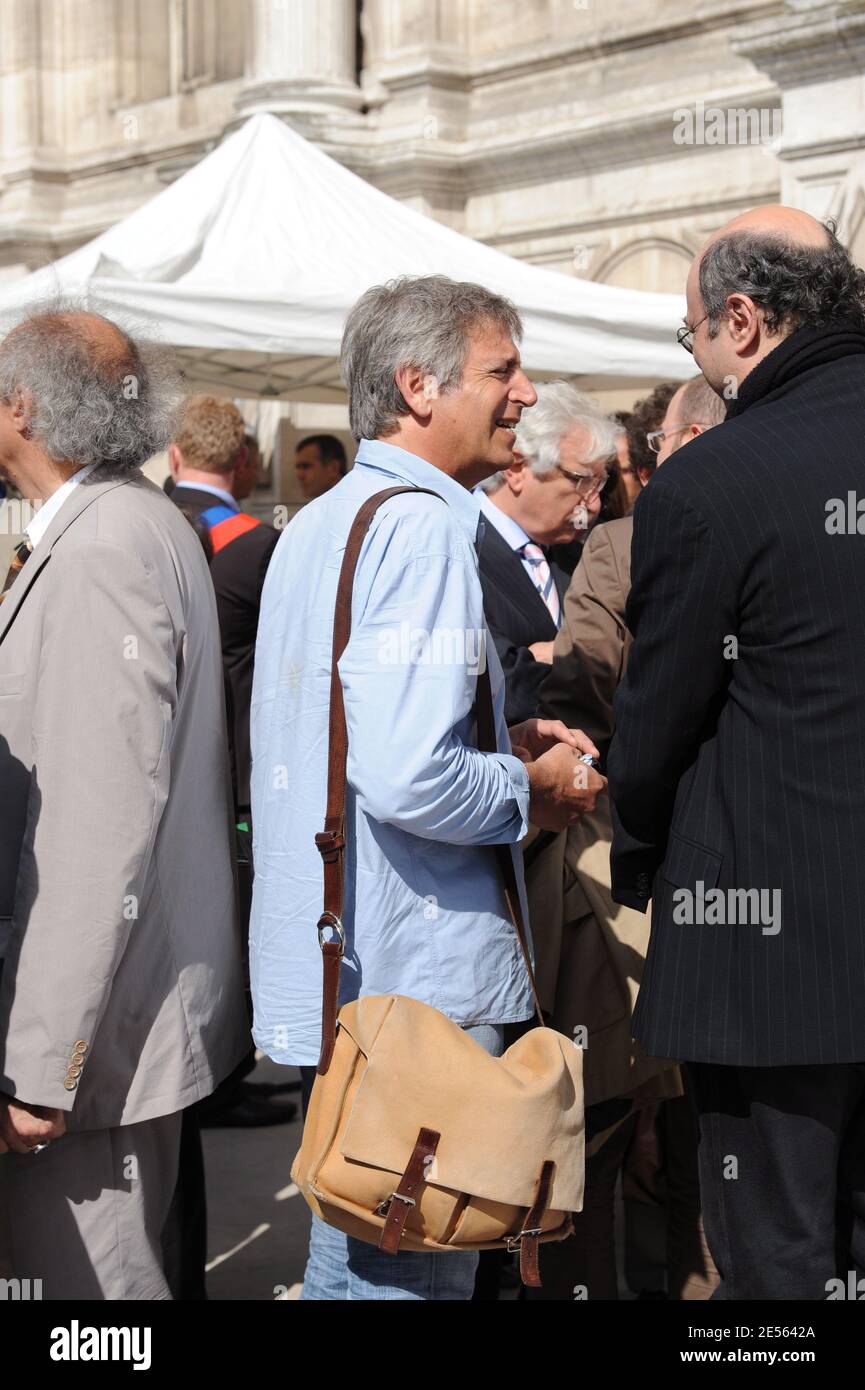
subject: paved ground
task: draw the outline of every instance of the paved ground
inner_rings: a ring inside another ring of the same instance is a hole
[[[298,1118],[293,1124],[257,1129],[211,1129],[203,1132],[209,1208],[208,1289],[210,1300],[272,1300],[277,1297],[297,1298],[303,1274],[310,1219],[309,1210],[290,1180],[290,1167],[301,1140],[299,1091],[290,1097],[298,1101]],[[300,1078],[296,1069],[278,1066],[267,1059],[260,1061],[251,1079],[260,1082],[282,1082]]]

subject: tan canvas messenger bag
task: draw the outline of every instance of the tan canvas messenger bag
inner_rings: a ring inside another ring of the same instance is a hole
[[[565,1238],[572,1229],[570,1214],[582,1208],[584,1173],[582,1053],[572,1040],[544,1026],[533,978],[509,845],[481,848],[476,852],[498,857],[507,904],[530,976],[540,1026],[527,1031],[499,1058],[491,1056],[455,1022],[429,1005],[401,995],[369,995],[338,1008],[340,967],[345,945],[343,923],[347,730],[338,662],[350,638],[353,579],[363,539],[376,509],[393,495],[429,490],[395,486],[375,494],[362,505],[349,534],[337,589],[331,679],[327,804],[324,830],[314,837],[323,859],[324,909],[318,923],[324,975],[322,1047],[302,1140],[291,1174],[312,1210],[327,1223],[386,1252],[518,1249],[523,1282],[538,1285],[538,1242]],[[489,674],[485,668],[478,678],[476,713],[479,749],[497,750]]]

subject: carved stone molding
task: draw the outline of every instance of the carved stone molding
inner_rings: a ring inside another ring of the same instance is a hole
[[[865,72],[865,3],[860,0],[787,0],[788,14],[744,26],[733,32],[730,40],[733,50],[750,61],[782,89],[820,82]]]

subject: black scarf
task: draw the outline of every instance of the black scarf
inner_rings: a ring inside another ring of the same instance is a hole
[[[741,414],[751,406],[782,387],[806,370],[850,355],[865,354],[865,328],[851,323],[838,322],[819,328],[800,328],[789,335],[750,372],[739,387],[737,397],[731,400],[727,410],[726,420]]]

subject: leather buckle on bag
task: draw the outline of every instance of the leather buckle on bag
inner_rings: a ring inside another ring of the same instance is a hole
[[[329,863],[335,862],[345,846],[345,837],[339,830],[326,830],[315,834],[315,843],[324,862]]]
[[[416,1201],[412,1197],[395,1191],[388,1197],[381,1201],[374,1211],[375,1216],[387,1217],[393,1199],[403,1202],[406,1206],[416,1207]]]
[[[505,1237],[506,1248],[508,1252],[514,1252],[519,1251],[522,1241],[525,1237],[536,1236],[540,1236],[543,1232],[542,1228],[527,1228],[520,1231],[517,1235]]]
[[[340,918],[331,912],[324,911],[319,919],[317,927],[320,949],[326,944],[333,944],[324,940],[323,932],[331,930],[336,933],[340,951],[340,955],[344,954],[345,946],[345,930]]]

